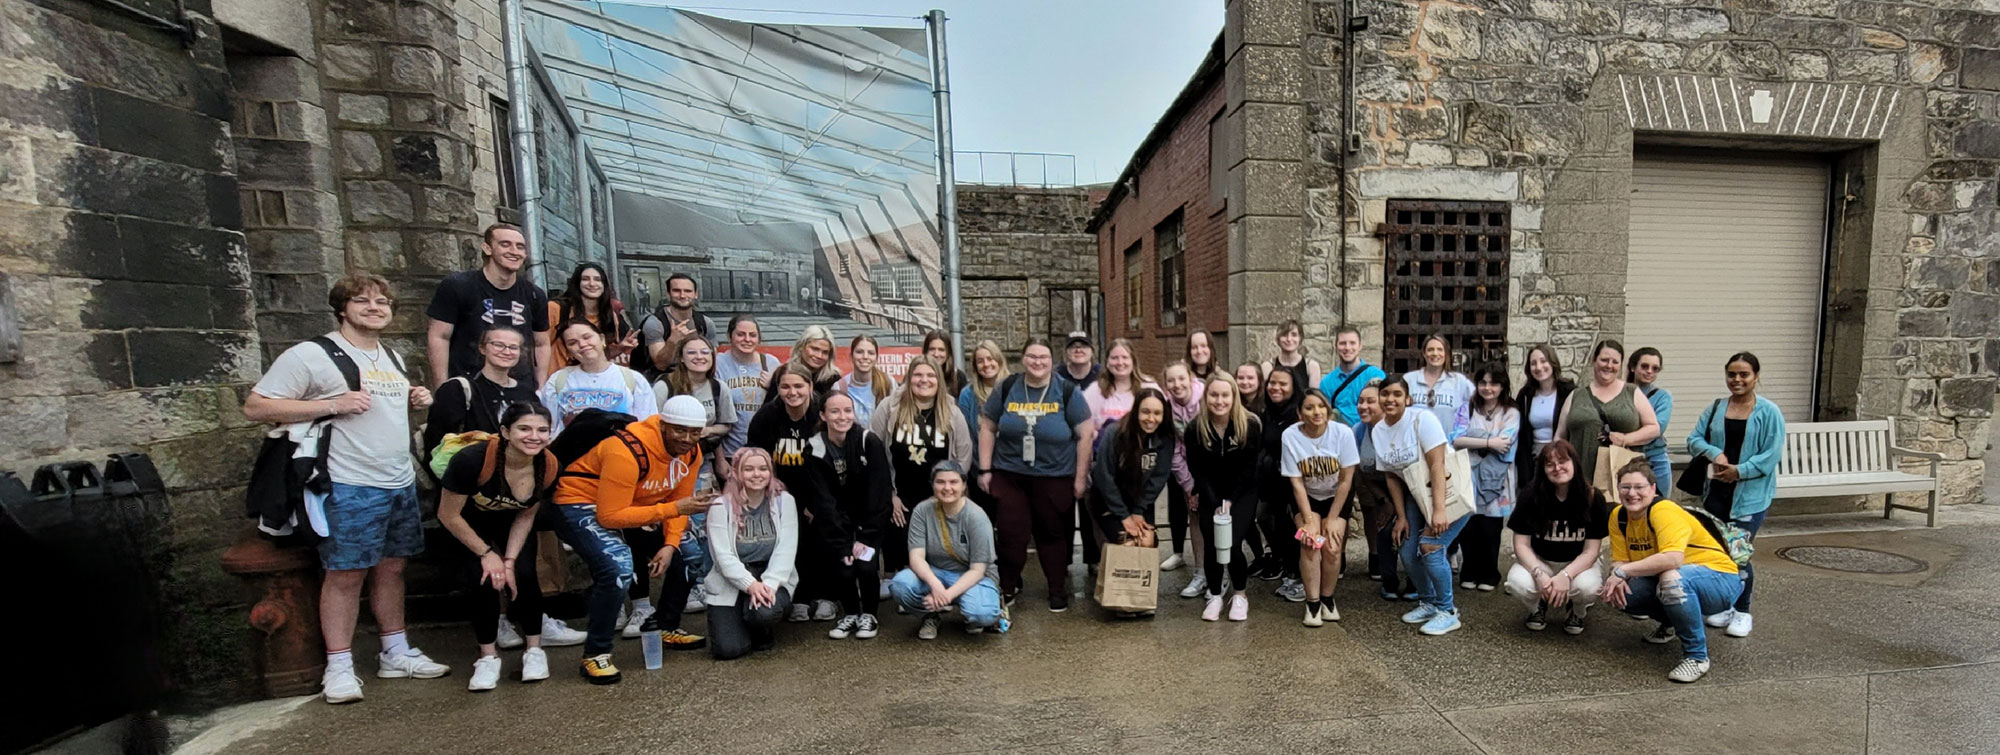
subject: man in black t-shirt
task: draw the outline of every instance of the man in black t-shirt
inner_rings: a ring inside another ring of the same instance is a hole
[[[1548,612],[1567,607],[1568,617],[1563,630],[1572,635],[1583,633],[1586,609],[1595,603],[1603,580],[1596,563],[1604,539],[1608,536],[1610,508],[1598,492],[1576,478],[1573,446],[1559,439],[1546,446],[1541,455],[1543,475],[1519,501],[1507,524],[1514,533],[1516,560],[1506,578],[1506,589],[1531,611],[1524,624],[1536,632],[1546,627]]]
[[[528,256],[527,242],[519,227],[497,222],[483,232],[485,262],[479,269],[455,273],[441,280],[426,311],[430,321],[428,336],[429,381],[434,389],[450,377],[473,374],[481,369],[479,338],[490,325],[510,327],[522,334],[524,341],[534,343],[532,354],[524,354],[511,373],[517,379],[540,385],[551,363],[547,294],[543,289],[520,277]]]

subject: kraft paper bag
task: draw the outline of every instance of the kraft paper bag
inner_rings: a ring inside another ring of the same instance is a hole
[[[1157,608],[1159,556],[1157,547],[1140,547],[1106,543],[1104,547],[1094,594],[1095,600],[1105,608],[1116,611],[1151,611]]]
[[[1593,474],[1592,486],[1601,492],[1607,501],[1618,502],[1617,487],[1617,471],[1632,460],[1644,458],[1643,454],[1624,447],[1614,445],[1599,447]],[[1668,483],[1661,481],[1663,487]]]
[[[1474,510],[1476,501],[1469,452],[1463,449],[1453,449],[1446,452],[1444,462],[1447,481],[1446,488],[1446,522],[1456,521]],[[1397,472],[1411,495],[1415,496],[1420,511],[1428,523],[1431,512],[1431,499],[1429,466],[1420,458]]]

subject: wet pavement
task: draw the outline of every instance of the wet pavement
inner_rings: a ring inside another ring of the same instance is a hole
[[[1396,618],[1410,604],[1382,601],[1367,577],[1351,573],[1338,590],[1343,621],[1315,630],[1299,625],[1302,607],[1272,596],[1273,583],[1251,581],[1252,615],[1248,623],[1202,622],[1199,601],[1175,597],[1190,571],[1166,572],[1159,616],[1151,620],[1113,621],[1084,598],[1062,615],[1048,613],[1034,566],[1008,635],[967,636],[949,621],[935,642],[915,639],[916,619],[889,613],[876,640],[825,639],[830,622],[785,625],[773,652],[722,664],[699,652],[671,654],[660,671],[643,670],[636,641],[620,640],[616,653],[626,681],[606,688],[587,685],[574,672],[578,648],[551,649],[553,679],[530,686],[507,680],[489,694],[464,691],[474,651],[468,629],[452,626],[422,628],[415,639],[435,658],[456,667],[450,678],[426,681],[366,679],[366,701],[348,706],[267,704],[250,725],[217,727],[191,742],[185,752],[279,753],[468,752],[1070,752],[1357,751],[1375,753],[1526,753],[1594,751],[1661,753],[1963,753],[2000,751],[2000,559],[2000,509],[1956,507],[1953,527],[1885,530],[1868,515],[1778,519],[1758,542],[1755,634],[1742,640],[1711,634],[1712,671],[1697,685],[1677,685],[1665,679],[1679,648],[1640,641],[1653,625],[1600,609],[1582,636],[1525,630],[1521,606],[1504,593],[1460,593],[1465,628],[1441,638],[1424,637]],[[1915,574],[1875,575],[1816,568],[1777,557],[1786,546],[1862,547],[1921,560],[1928,568]],[[518,652],[506,652],[509,676],[518,671]],[[691,631],[706,626],[698,613],[687,617]]]

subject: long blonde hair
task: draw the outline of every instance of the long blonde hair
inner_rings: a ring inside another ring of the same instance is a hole
[[[1009,368],[1006,353],[993,339],[980,340],[973,350],[972,357],[969,361],[972,367],[966,383],[971,386],[976,405],[983,406],[991,392],[1011,374]],[[986,352],[998,364],[998,370],[991,383],[982,383],[982,379],[978,376],[977,365],[978,354],[982,351]]]
[[[1111,354],[1121,348],[1125,350],[1132,361],[1132,370],[1129,377],[1130,385],[1128,389],[1136,396],[1144,384],[1156,381],[1141,370],[1138,362],[1135,348],[1129,340],[1124,338],[1118,338],[1113,340],[1105,352],[1106,358],[1105,366],[1101,369],[1098,384],[1101,396],[1105,398],[1111,397],[1116,389],[1116,378],[1109,369],[1109,359]]]
[[[1230,435],[1240,443],[1246,442],[1253,418],[1246,410],[1239,396],[1233,377],[1218,374],[1208,380],[1205,390],[1207,395],[1216,390],[1215,385],[1219,383],[1225,385],[1224,390],[1231,400],[1231,408],[1228,420]],[[1205,445],[1212,447],[1219,447],[1221,439],[1213,424],[1212,416],[1205,406],[1200,409],[1195,420],[1198,434]]]
[[[839,377],[839,370],[835,356],[833,335],[826,326],[815,324],[804,328],[793,346],[785,367],[786,372],[800,374],[815,386],[830,383]],[[802,360],[807,345],[816,341],[825,341],[827,346],[828,356],[825,366],[816,371],[808,370]]]
[[[912,393],[910,378],[918,368],[930,369],[938,381],[938,392],[933,398],[933,408],[937,417],[934,433],[940,439],[948,437],[951,427],[947,413],[948,399],[944,396],[943,371],[933,359],[919,355],[908,363],[902,387],[898,393],[896,410],[891,427],[891,437],[903,428],[916,425],[920,409],[917,398]]]

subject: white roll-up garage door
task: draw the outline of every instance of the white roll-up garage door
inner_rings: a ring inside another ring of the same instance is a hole
[[[1725,393],[1723,361],[1737,351],[1753,352],[1762,364],[1759,394],[1778,403],[1789,420],[1810,420],[1817,364],[1829,167],[1817,156],[1676,153],[1634,156],[1625,343],[1628,350],[1649,346],[1661,350],[1666,366],[1659,383],[1675,397],[1675,412],[1667,432],[1671,451],[1679,453],[1700,412]]]

